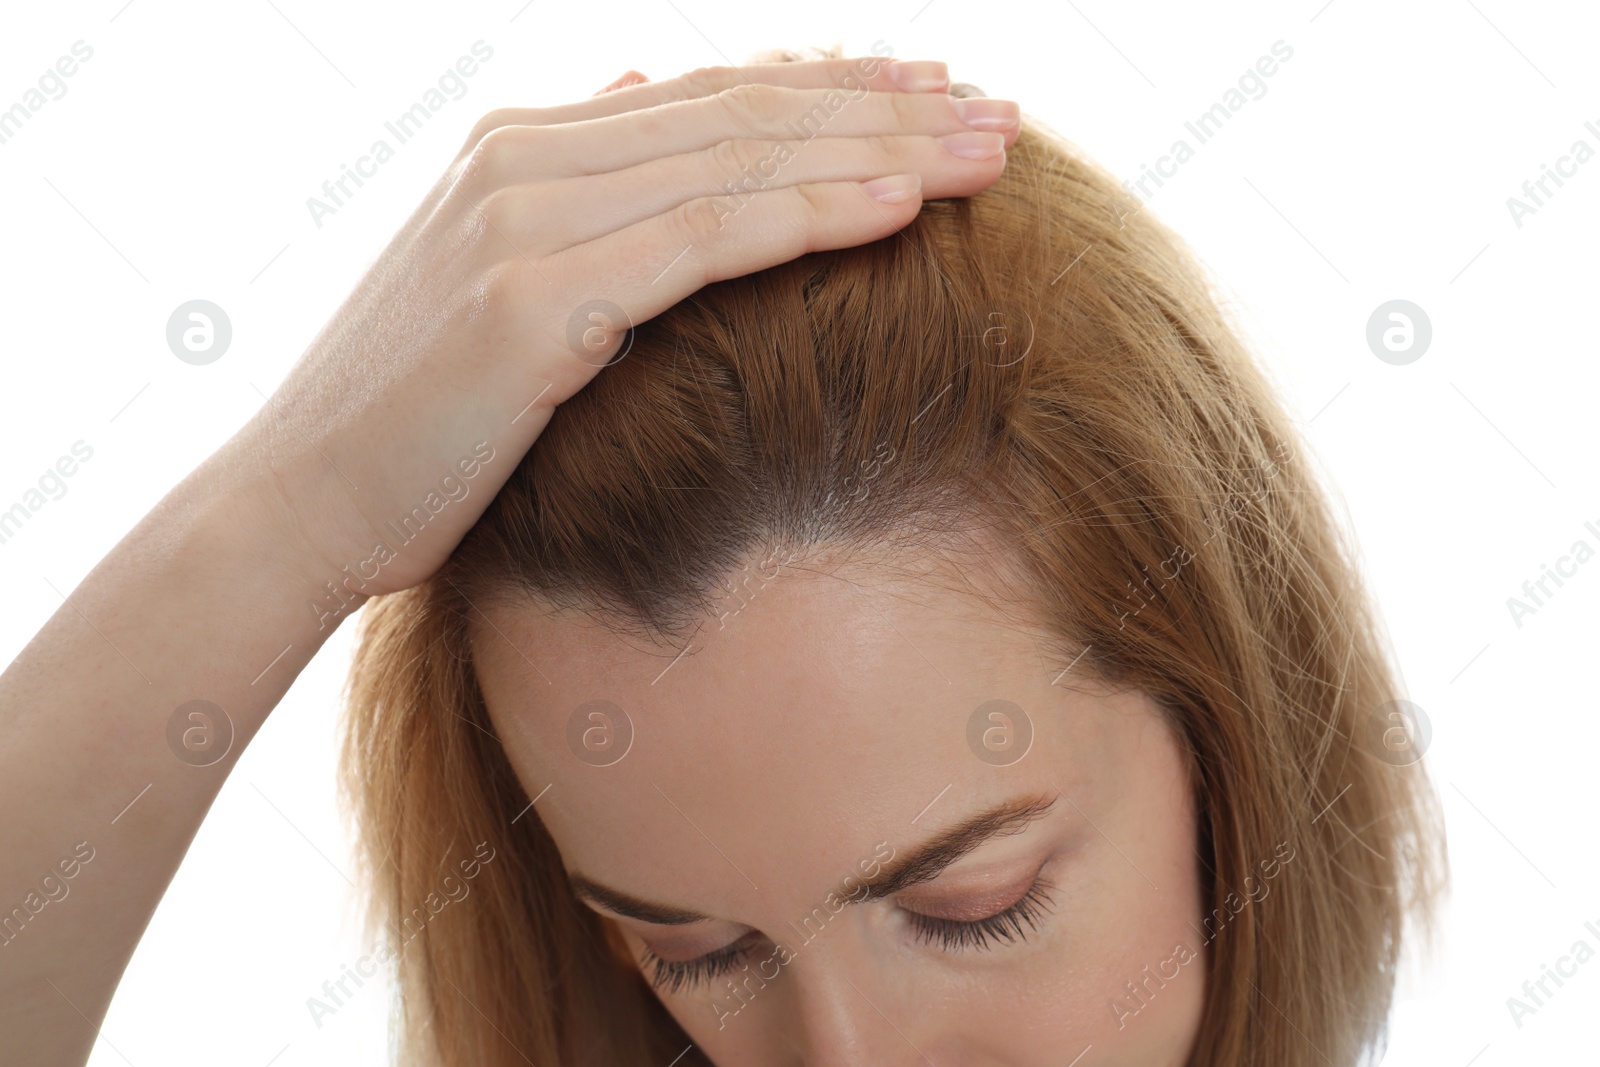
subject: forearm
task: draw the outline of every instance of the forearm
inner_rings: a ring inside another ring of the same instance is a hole
[[[0,809],[10,814],[0,822],[0,1061],[48,1065],[84,1063],[121,974],[220,786],[249,740],[310,658],[359,600],[338,611],[338,600],[320,620],[311,605],[325,596],[296,524],[273,492],[214,457],[172,491],[99,562],[0,678]],[[223,713],[192,704],[171,725],[177,708],[205,700]],[[214,721],[189,718],[198,709]]]

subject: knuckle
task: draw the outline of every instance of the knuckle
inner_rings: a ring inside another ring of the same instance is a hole
[[[734,119],[748,129],[759,131],[766,130],[776,126],[784,116],[788,103],[788,95],[782,88],[762,83],[744,83],[723,90],[717,94],[717,98]]]
[[[891,135],[872,135],[860,139],[869,156],[876,161],[882,161],[897,167],[908,155],[906,143],[903,138]]]
[[[494,188],[504,184],[512,161],[520,151],[525,151],[528,131],[516,126],[500,126],[489,130],[477,140],[462,166],[460,181],[469,187],[480,188]]]
[[[714,171],[719,174],[728,173],[741,174],[756,167],[759,161],[760,142],[736,138],[719,142],[707,150]]]
[[[919,122],[919,116],[923,114],[921,98],[927,94],[903,93],[886,93],[896,125],[903,129],[914,129],[925,128],[925,122]]]
[[[468,143],[475,144],[493,131],[509,127],[524,126],[541,126],[551,124],[553,120],[552,110],[547,108],[522,108],[502,107],[489,110],[474,124],[467,138]]]
[[[743,82],[736,67],[724,65],[700,67],[682,76],[681,81],[689,96],[713,96]]]
[[[519,257],[496,263],[485,270],[479,289],[482,297],[473,303],[474,315],[485,320],[492,330],[508,329],[528,302],[528,294],[533,291],[532,268]]]
[[[467,138],[468,142],[475,145],[492,131],[498,129],[516,124],[520,121],[518,112],[510,108],[495,108],[488,112],[474,124]]]
[[[792,187],[798,220],[801,230],[810,231],[826,213],[828,209],[828,198],[823,185],[815,183],[801,183]]]
[[[720,198],[706,197],[688,201],[674,209],[671,218],[677,236],[690,245],[705,248],[714,246],[725,233],[725,207]]]
[[[509,126],[501,126],[489,131],[479,140],[477,148],[491,158],[501,158],[511,153],[515,143],[521,139],[523,131],[519,127]]]

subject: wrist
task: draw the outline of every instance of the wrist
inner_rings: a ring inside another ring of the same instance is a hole
[[[195,471],[181,488],[194,551],[221,564],[234,580],[284,608],[292,607],[296,631],[318,638],[326,637],[366,600],[358,579],[334,559],[329,532],[319,527],[332,511],[307,499],[293,478],[264,464],[245,465],[230,461],[221,452]]]

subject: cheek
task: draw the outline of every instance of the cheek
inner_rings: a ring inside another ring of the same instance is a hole
[[[744,957],[748,969],[737,966],[733,971],[674,995],[659,998],[693,1043],[719,1065],[738,1065],[742,1067],[778,1067],[792,1062],[784,1057],[784,1018],[791,1008],[790,971],[779,965],[772,947],[758,947]],[[647,968],[642,971],[648,984],[651,972]],[[729,983],[742,984],[742,988],[730,987]]]
[[[1050,965],[1051,973],[1038,975],[1023,987],[1044,992],[1031,998],[1037,1013],[1053,1012],[1062,1021],[1055,1032],[1058,1050],[1063,1040],[1072,1043],[1065,1061],[1092,1045],[1098,1066],[1183,1063],[1198,1026],[1205,995],[1205,941],[1194,932],[1199,920],[1198,889],[1193,873],[1184,878],[1172,871],[1164,879],[1153,866],[1144,868],[1158,879],[1159,891],[1141,880],[1142,893],[1127,889],[1078,915],[1081,933],[1072,934]],[[1009,1020],[1013,1026],[1027,1025],[1027,1014]]]
[[[947,1015],[970,1045],[1008,1064],[1067,1064],[1091,1048],[1083,1062],[1102,1067],[1141,1067],[1184,1063],[1199,1023],[1206,988],[1204,940],[1194,933],[1200,917],[1197,875],[1194,870],[1192,836],[1183,832],[1189,824],[1179,824],[1165,841],[1155,834],[1125,848],[1126,858],[1101,838],[1092,863],[1057,881],[1056,904],[1039,951],[1022,954],[1015,966],[998,970],[948,1000]],[[1130,859],[1153,878],[1154,887],[1132,868]]]
[[[1052,952],[1029,962],[1029,974],[1006,978],[1005,987],[1016,992],[1001,1024],[1017,1032],[1044,1031],[1051,1036],[1030,1054],[1052,1051],[1065,1064],[1089,1046],[1097,1067],[1184,1063],[1200,1023],[1206,992],[1207,945],[1201,923],[1203,898],[1196,852],[1195,813],[1178,749],[1163,732],[1153,731],[1141,747],[1141,774],[1126,783],[1117,802],[1094,816],[1098,828],[1085,859],[1064,882],[1052,921]],[[1017,1062],[1053,1062],[1047,1058]]]

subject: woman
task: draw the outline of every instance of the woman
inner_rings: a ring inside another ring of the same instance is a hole
[[[8,708],[49,697],[49,717],[9,712],[5,795],[45,801],[3,852],[19,876],[152,779],[101,853],[122,901],[90,882],[71,924],[42,922],[9,945],[3,1041],[26,1062],[81,1062],[117,977],[227,767],[324,636],[370,596],[350,688],[346,773],[383,930],[380,958],[399,969],[404,1063],[1347,1064],[1379,1044],[1407,916],[1427,918],[1443,852],[1421,767],[1385,746],[1386,706],[1398,695],[1355,571],[1283,415],[1174,238],[1039,123],[945,81],[943,64],[834,59],[699,71],[658,85],[631,75],[583,105],[488,115],[438,186],[259,416],[158,506],[73,595],[90,628],[64,608],[0,681]],[[90,738],[63,768],[36,760],[62,734]],[[180,648],[209,634],[204,664]],[[139,710],[107,722],[113,699]]]

